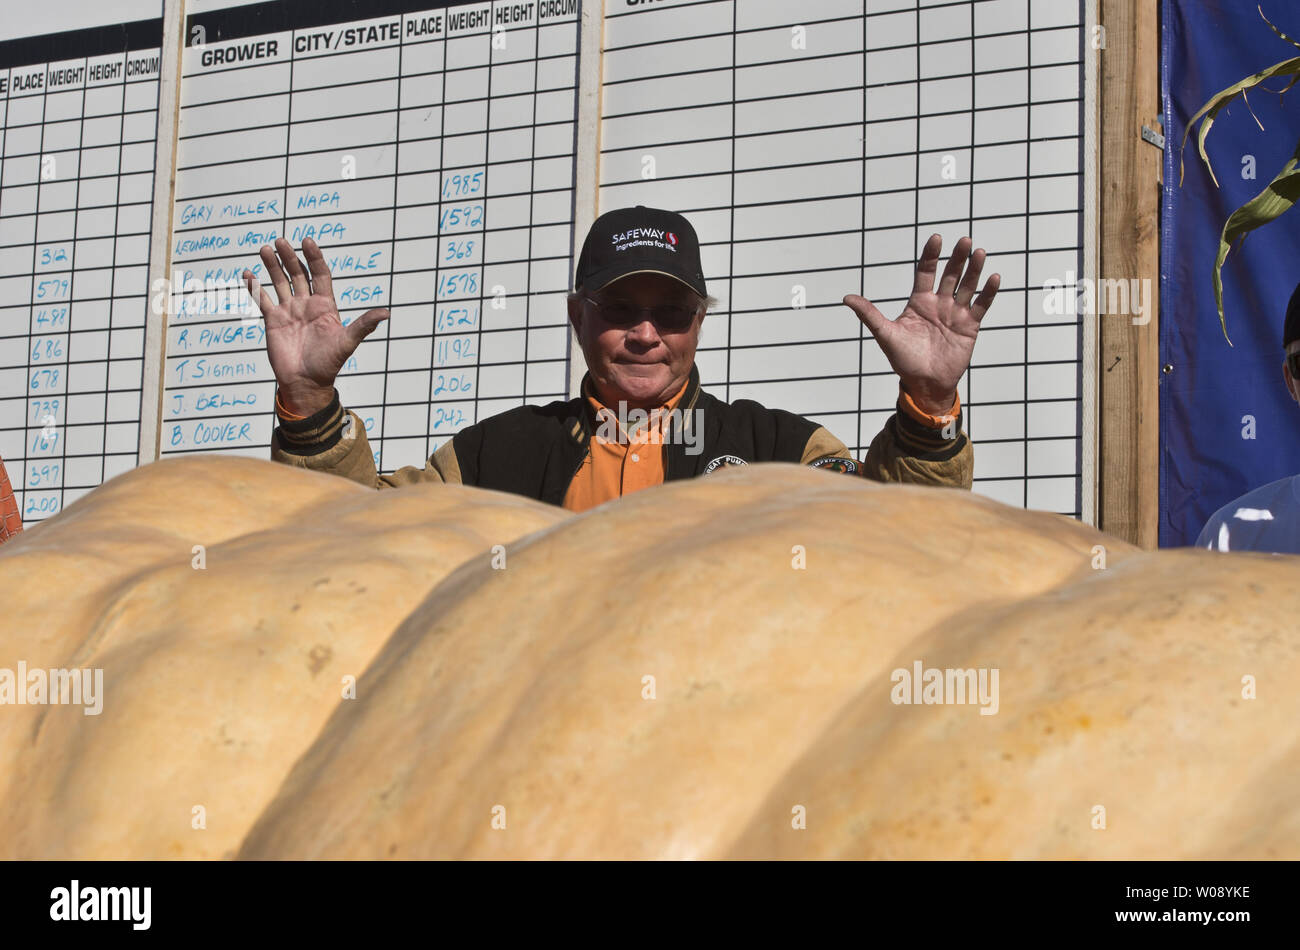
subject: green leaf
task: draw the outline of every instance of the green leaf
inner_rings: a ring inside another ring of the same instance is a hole
[[[1300,142],[1295,152],[1279,174],[1256,196],[1231,214],[1224,226],[1213,276],[1216,304],[1221,325],[1225,338],[1232,345],[1227,333],[1223,302],[1222,268],[1233,243],[1245,239],[1247,234],[1271,222],[1290,209],[1300,198]]]
[[[1270,28],[1278,37],[1294,46],[1300,47],[1300,43],[1283,33],[1267,19],[1263,12],[1261,7],[1256,5],[1261,17]]]
[[[1262,82],[1275,76],[1300,74],[1300,57],[1295,57],[1276,64],[1221,91],[1211,98],[1190,120],[1187,125],[1182,145],[1183,149],[1195,124],[1204,117],[1198,136],[1198,149],[1202,159],[1210,173],[1216,187],[1218,183],[1205,148],[1205,142],[1217,114],[1238,96]],[[1183,156],[1180,151],[1180,186],[1184,176]]]

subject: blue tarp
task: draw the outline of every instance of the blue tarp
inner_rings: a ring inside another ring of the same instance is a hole
[[[1239,100],[1216,119],[1206,145],[1219,185],[1217,189],[1196,150],[1196,130],[1181,151],[1186,122],[1215,93],[1278,62],[1300,55],[1300,49],[1279,39],[1261,18],[1255,0],[1162,0],[1162,87],[1166,143],[1161,235],[1160,360],[1169,371],[1160,373],[1160,546],[1190,546],[1213,511],[1253,488],[1300,471],[1300,408],[1289,398],[1282,376],[1282,325],[1287,301],[1300,280],[1300,207],[1253,233],[1230,254],[1223,271],[1225,312],[1232,346],[1225,340],[1217,315],[1211,278],[1222,226],[1232,211],[1261,191],[1289,160],[1300,137],[1300,84],[1283,99],[1260,90],[1248,95],[1250,110]],[[1300,5],[1293,0],[1257,0],[1265,16],[1287,35],[1300,38]],[[1263,86],[1279,91],[1287,80],[1272,79]],[[1185,180],[1179,185],[1180,156],[1185,164]],[[1255,178],[1245,177],[1253,163]]]

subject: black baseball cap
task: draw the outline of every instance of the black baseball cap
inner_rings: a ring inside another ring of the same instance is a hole
[[[1300,284],[1298,284],[1290,299],[1287,309],[1284,323],[1283,344],[1284,349],[1300,338]]]
[[[708,295],[700,261],[698,237],[686,218],[674,212],[639,205],[632,208],[615,209],[598,217],[587,234],[575,269],[574,289],[598,290],[619,278],[639,273],[657,273],[676,279],[702,296]]]

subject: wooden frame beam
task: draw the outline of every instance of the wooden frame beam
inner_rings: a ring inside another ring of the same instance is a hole
[[[1158,392],[1160,373],[1158,341],[1159,245],[1162,151],[1142,139],[1142,126],[1160,131],[1160,44],[1158,0],[1100,0],[1101,31],[1087,38],[1104,44],[1100,51],[1100,279],[1138,281],[1148,305],[1139,324],[1131,314],[1100,314],[1099,325],[1098,403],[1099,407],[1098,486],[1099,528],[1148,549],[1157,545],[1159,436]]]

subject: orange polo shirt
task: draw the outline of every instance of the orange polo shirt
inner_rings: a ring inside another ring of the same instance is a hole
[[[651,410],[645,420],[633,419],[627,428],[623,428],[616,411],[606,407],[596,398],[593,387],[584,386],[584,396],[595,414],[597,427],[590,441],[588,454],[567,490],[563,507],[576,512],[585,511],[610,500],[664,482],[662,435],[669,421],[669,413],[677,406],[687,387],[689,380],[664,406]],[[615,434],[615,438],[602,438],[602,431]],[[602,419],[610,419],[602,427]]]
[[[21,514],[18,508],[13,490],[4,466],[3,459],[0,457],[0,544],[22,532]]]

